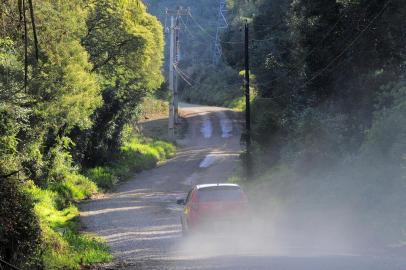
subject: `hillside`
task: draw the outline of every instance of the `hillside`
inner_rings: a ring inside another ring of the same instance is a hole
[[[324,230],[328,226],[344,231],[365,245],[367,241],[387,245],[402,242],[404,238],[402,221],[406,213],[402,206],[406,203],[403,195],[405,191],[406,143],[406,101],[405,72],[406,56],[403,18],[406,14],[406,4],[402,1],[289,1],[269,0],[252,2],[230,1],[230,14],[238,14],[230,18],[233,23],[223,37],[224,42],[238,39],[240,35],[241,19],[248,19],[251,37],[250,56],[256,96],[253,102],[255,153],[255,191],[271,197],[270,205],[279,205],[288,217],[297,216],[290,222],[302,224],[308,230],[317,225]],[[228,64],[237,70],[243,69],[243,51],[237,46],[226,46],[224,50]],[[335,220],[332,225],[326,218],[338,212],[343,220]]]

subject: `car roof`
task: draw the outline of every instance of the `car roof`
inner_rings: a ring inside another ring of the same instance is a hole
[[[239,188],[240,186],[236,184],[226,183],[219,183],[215,184],[206,184],[196,185],[196,188],[197,190],[206,188],[215,187],[237,187]]]

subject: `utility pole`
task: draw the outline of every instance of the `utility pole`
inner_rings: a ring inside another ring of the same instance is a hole
[[[180,30],[179,23],[180,16],[186,16],[190,14],[190,10],[179,7],[175,10],[166,10],[166,15],[170,17],[171,24],[170,29],[170,48],[169,71],[169,88],[172,94],[171,103],[170,101],[169,111],[168,130],[169,138],[173,140],[175,139],[175,126],[178,122],[178,75],[175,71],[175,66],[179,63],[180,47]]]
[[[178,72],[173,73],[175,77],[174,98],[174,120],[175,124],[179,124],[179,115],[178,111],[179,97],[178,89],[179,83],[179,77]],[[179,15],[176,17],[175,38],[175,56],[174,65],[178,65],[180,58],[180,37],[179,16],[181,15],[177,14]]]
[[[252,175],[252,167],[251,144],[251,126],[250,103],[250,77],[249,54],[249,31],[248,24],[246,21],[245,26],[245,40],[244,45],[245,51],[244,56],[245,54],[245,94],[246,108],[245,119],[246,125],[245,123],[246,131],[245,129],[246,155],[246,178],[249,179]]]
[[[169,108],[168,131],[170,140],[171,139],[175,139],[175,135],[174,124],[175,124],[174,117],[174,92],[175,88],[174,81],[174,53],[175,31],[175,20],[174,16],[171,16],[170,38],[170,50],[169,71],[169,88],[172,94],[171,101],[169,107]]]

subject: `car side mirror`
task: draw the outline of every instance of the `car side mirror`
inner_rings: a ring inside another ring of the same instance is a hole
[[[177,202],[178,205],[185,205],[185,199],[178,199]]]

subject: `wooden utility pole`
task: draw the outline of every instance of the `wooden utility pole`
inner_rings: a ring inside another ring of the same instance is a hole
[[[170,140],[171,139],[175,139],[175,131],[174,126],[175,122],[174,119],[175,115],[174,104],[175,89],[174,74],[174,64],[175,32],[175,19],[173,15],[171,17],[170,38],[170,50],[169,71],[169,88],[172,94],[169,110],[168,131]]]
[[[169,112],[168,131],[170,139],[175,140],[175,126],[178,122],[178,103],[179,99],[178,94],[178,75],[175,71],[175,66],[179,63],[180,47],[179,37],[180,35],[180,26],[179,28],[180,20],[179,22],[180,16],[188,16],[190,13],[190,9],[186,9],[179,7],[175,10],[166,10],[166,15],[170,17],[171,22],[170,31],[170,49],[169,72],[169,88],[172,94],[172,96],[169,108]]]
[[[178,111],[179,103],[179,95],[178,91],[179,81],[179,77],[178,72],[175,72],[174,77],[175,84],[174,91],[174,118],[175,124],[179,124],[179,115]],[[179,17],[179,13],[176,19],[175,36],[175,56],[174,65],[178,65],[180,58],[180,36]]]
[[[250,102],[250,78],[249,55],[249,31],[248,24],[246,21],[245,26],[245,40],[244,45],[245,51],[244,56],[245,54],[245,101],[246,105],[245,122],[246,131],[245,129],[246,157],[246,178],[249,179],[252,175],[252,168],[251,145],[251,125]]]

